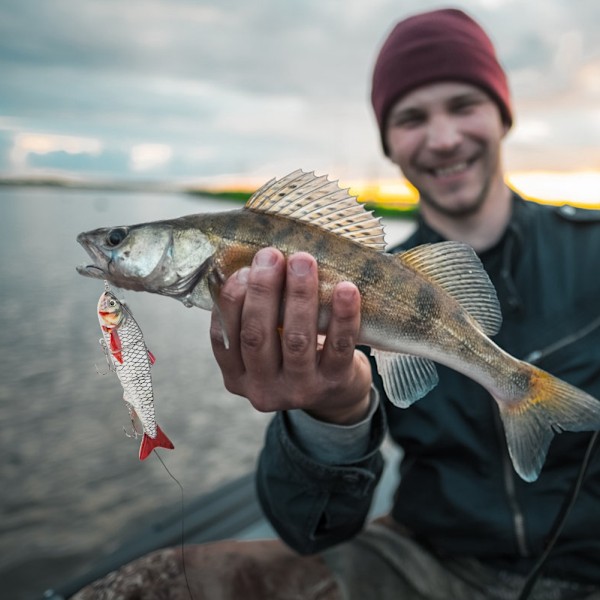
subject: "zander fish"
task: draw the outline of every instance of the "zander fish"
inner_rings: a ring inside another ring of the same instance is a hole
[[[139,459],[144,460],[156,446],[173,450],[173,444],[158,426],[155,419],[154,398],[150,369],[156,360],[146,346],[141,329],[126,306],[118,300],[116,296],[107,289],[99,298],[97,312],[103,336],[103,344],[111,370],[115,371],[122,385],[124,392],[123,398],[128,408],[133,424],[135,416],[139,418],[144,431],[139,451]]]
[[[324,332],[329,318],[333,287],[342,280],[356,283],[362,297],[360,343],[371,347],[388,396],[395,405],[407,407],[437,385],[436,361],[466,375],[486,388],[498,404],[514,469],[526,482],[537,479],[555,432],[600,429],[600,402],[578,389],[529,364],[510,356],[487,337],[500,330],[501,316],[496,293],[475,252],[466,244],[451,242],[424,245],[395,256],[385,252],[383,225],[345,190],[322,176],[296,171],[281,179],[270,181],[252,195],[244,208],[220,213],[198,214],[138,225],[104,228],[80,234],[78,239],[95,263],[77,268],[82,275],[109,280],[120,287],[171,296],[187,305],[208,309],[219,302],[220,285],[235,271],[250,264],[255,253],[265,246],[274,246],[287,255],[303,250],[315,256],[319,266],[320,296],[319,330]]]

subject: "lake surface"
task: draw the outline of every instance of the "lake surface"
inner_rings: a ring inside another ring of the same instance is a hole
[[[172,511],[180,503],[180,491],[154,456],[141,463],[137,457],[139,442],[125,436],[123,428],[129,426],[128,412],[122,400],[122,389],[114,373],[106,373],[106,362],[100,347],[96,305],[104,284],[78,275],[74,266],[86,262],[86,253],[74,240],[79,232],[99,227],[178,217],[189,213],[236,208],[232,203],[176,194],[0,187],[0,354],[1,485],[0,570],[3,597],[19,600],[38,599],[46,588],[59,585],[80,573],[139,531],[143,531],[162,507]],[[188,309],[172,299],[144,293],[125,292],[118,295],[126,299],[157,361],[153,368],[157,421],[173,442],[176,450],[160,452],[164,462],[184,486],[186,501],[254,468],[269,416],[256,412],[245,399],[229,394],[223,387],[221,376],[211,351],[208,330],[210,314],[196,308]],[[406,221],[386,221],[388,244],[404,238],[412,226]]]

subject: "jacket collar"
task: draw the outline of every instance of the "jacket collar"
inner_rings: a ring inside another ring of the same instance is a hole
[[[520,247],[524,239],[526,239],[525,234],[531,216],[528,211],[526,201],[512,189],[512,210],[511,217],[505,232],[498,243],[498,245],[505,245],[507,238],[514,238],[514,242]],[[442,242],[447,240],[443,236],[427,224],[419,212],[417,219],[417,228],[413,235],[400,246],[404,247],[410,247],[421,244]],[[485,250],[484,254],[492,250]]]

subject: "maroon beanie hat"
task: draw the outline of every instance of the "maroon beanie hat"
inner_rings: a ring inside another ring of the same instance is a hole
[[[485,90],[498,105],[504,123],[511,127],[512,119],[510,96],[506,76],[498,61],[492,42],[482,28],[469,16],[457,9],[442,9],[415,15],[399,22],[384,42],[374,67],[371,100],[379,127],[384,151],[388,154],[385,139],[385,127],[388,114],[393,105],[405,94],[420,86],[439,81],[464,81]]]

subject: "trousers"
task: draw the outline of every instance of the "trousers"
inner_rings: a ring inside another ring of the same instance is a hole
[[[316,555],[300,556],[278,540],[244,541],[227,541],[158,550],[134,561],[79,591],[71,600],[515,600],[524,584],[524,576],[490,568],[474,558],[462,557],[441,559],[404,533],[386,517],[370,524],[355,538]],[[600,587],[542,577],[533,589],[530,600],[600,600]]]

